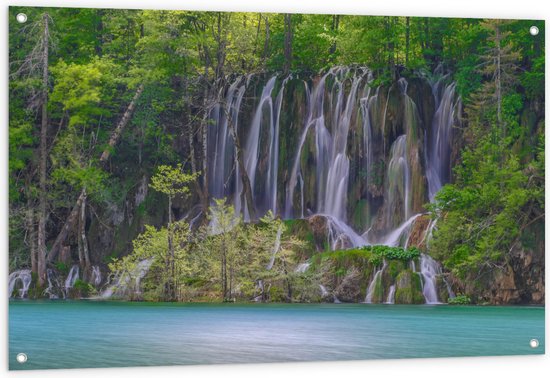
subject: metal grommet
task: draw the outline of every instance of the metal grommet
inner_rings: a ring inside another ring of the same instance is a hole
[[[22,364],[26,362],[27,362],[28,357],[27,356],[25,353],[18,353],[16,357],[17,362],[21,363]]]
[[[20,23],[25,23],[27,20],[27,15],[23,13],[19,13],[18,15],[17,13],[16,20]]]

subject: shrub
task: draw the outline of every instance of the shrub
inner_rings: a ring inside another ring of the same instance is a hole
[[[448,300],[448,304],[451,305],[467,305],[471,303],[471,299],[468,296],[464,295],[459,295],[451,299],[450,297]]]

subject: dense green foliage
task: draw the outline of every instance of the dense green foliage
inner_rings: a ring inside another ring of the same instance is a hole
[[[471,299],[467,296],[463,295],[459,295],[453,298],[449,298],[448,303],[448,304],[453,305],[467,305],[471,303]]]
[[[467,143],[461,155],[461,160],[454,170],[454,183],[446,186],[437,194],[435,204],[428,205],[437,221],[430,252],[444,263],[445,267],[462,279],[477,280],[486,274],[505,269],[516,250],[526,247],[533,248],[533,242],[528,242],[530,230],[540,226],[544,216],[544,119],[528,118],[535,108],[544,103],[544,91],[535,88],[544,83],[543,74],[539,65],[543,55],[543,50],[532,37],[521,38],[517,27],[525,23],[493,20],[481,24],[487,34],[488,46],[483,47],[483,53],[470,59],[469,70],[480,78],[461,86],[469,126],[464,132]]]
[[[348,259],[361,259],[370,264],[375,265],[380,265],[384,259],[391,260],[397,260],[408,261],[420,257],[420,251],[415,247],[405,249],[401,247],[392,247],[384,245],[373,245],[357,248],[324,252],[314,256],[313,261],[318,263],[324,260],[329,259],[337,261],[344,261]]]

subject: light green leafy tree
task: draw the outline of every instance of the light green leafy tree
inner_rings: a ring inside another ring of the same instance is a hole
[[[168,271],[170,279],[166,282],[165,289],[165,298],[168,300],[176,300],[175,286],[176,272],[176,264],[175,266],[176,253],[174,243],[174,235],[176,226],[173,222],[172,213],[172,201],[176,195],[185,196],[189,194],[189,184],[196,179],[195,175],[191,175],[183,172],[181,163],[175,167],[164,165],[159,166],[155,175],[151,178],[151,182],[150,186],[155,190],[167,195],[168,199],[168,221],[166,238],[167,240],[167,248],[168,252],[165,259],[166,271]]]

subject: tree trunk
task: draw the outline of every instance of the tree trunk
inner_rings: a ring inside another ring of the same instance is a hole
[[[264,47],[261,59],[262,63],[262,67],[265,68],[265,66],[266,60],[269,54],[269,48],[270,32],[269,19],[267,15],[265,18],[265,34]]]
[[[333,15],[332,20],[332,24],[331,29],[332,27],[333,37],[335,38],[329,50],[329,54],[334,55],[337,49],[336,37],[335,39],[339,26],[339,15]]]
[[[166,285],[166,297],[168,301],[172,301],[174,298],[174,278],[175,274],[174,269],[175,268],[174,261],[174,253],[173,240],[172,217],[172,196],[168,195],[168,252],[166,262],[166,273],[168,277],[168,281]]]
[[[82,243],[83,255],[84,263],[83,268],[87,271],[91,264],[89,254],[89,248],[86,235],[86,208],[87,196],[84,188],[84,198],[81,205],[81,216],[80,220],[81,224],[80,236]]]
[[[132,114],[134,110],[138,100],[142,93],[144,88],[143,84],[139,85],[135,94],[133,98],[120,121],[112,134],[108,143],[108,147],[104,150],[100,158],[100,162],[103,163],[109,158],[111,151],[115,146],[118,142],[124,129],[129,121]]]
[[[495,29],[496,55],[495,85],[497,102],[497,127],[500,128],[502,138],[505,139],[505,129],[502,122],[502,94],[501,71],[501,41],[500,28],[498,24],[497,24]]]
[[[224,34],[222,37],[222,31],[225,35],[226,29],[222,23],[223,19],[222,12],[219,11],[217,21],[217,34],[216,38],[218,43],[217,54],[216,78],[223,78],[224,74],[223,73],[223,69],[225,62],[226,53],[225,51],[226,43],[226,39]]]
[[[292,42],[293,38],[292,27],[292,21],[291,14],[284,14],[284,28],[285,32],[284,39],[284,54],[285,60],[283,69],[285,76],[289,73],[292,66]]]
[[[86,191],[84,187],[81,192],[76,202],[76,203],[57,237],[48,255],[47,261],[51,263],[57,256],[70,231],[74,228],[75,223],[78,218],[78,213],[82,204],[86,197]],[[137,90],[133,98],[110,138],[108,147],[103,152],[100,158],[100,163],[105,163],[110,154],[111,149],[117,144],[124,129],[127,125],[134,110],[137,102],[143,91],[143,85],[140,85]]]
[[[43,286],[46,280],[46,210],[47,190],[46,186],[47,166],[47,139],[48,117],[47,109],[48,103],[48,82],[49,28],[49,17],[46,12],[43,16],[43,41],[42,62],[43,66],[42,77],[42,95],[41,118],[40,141],[40,149],[39,154],[40,158],[39,167],[39,207],[38,230],[38,256],[37,260],[38,280],[38,285]]]
[[[38,273],[37,250],[37,237],[34,216],[34,211],[30,206],[27,211],[26,218],[26,223],[28,236],[29,246],[31,261],[31,271],[36,274]]]
[[[204,111],[202,122],[201,132],[202,150],[202,167],[203,189],[202,187],[203,199],[202,197],[203,202],[202,207],[206,215],[208,213],[209,201],[208,202],[209,195],[209,191],[208,187],[209,183],[208,176],[209,172],[208,167],[208,119],[209,115],[208,96],[208,90],[207,86],[205,86],[203,103]]]
[[[221,265],[222,287],[222,293],[223,301],[226,301],[227,297],[227,271],[226,267],[227,263],[226,249],[225,240],[225,236],[224,234],[222,241],[222,254]]]
[[[196,145],[194,135],[195,137],[195,131],[194,124],[191,120],[191,97],[189,93],[189,84],[187,76],[187,72],[184,72],[184,81],[183,86],[184,96],[183,98],[185,111],[183,117],[183,124],[187,126],[187,134],[189,152],[192,174],[198,177],[197,164],[195,151]],[[201,187],[198,178],[194,180],[194,185],[197,192],[199,196],[201,203],[207,203],[207,200]]]
[[[410,17],[406,17],[406,35],[405,62],[405,66],[408,67],[409,61],[410,40]]]
[[[232,294],[233,290],[233,279],[234,273],[233,268],[233,264],[230,264],[229,269],[230,273],[229,274],[229,291],[228,289],[229,300],[232,300],[233,298]]]

